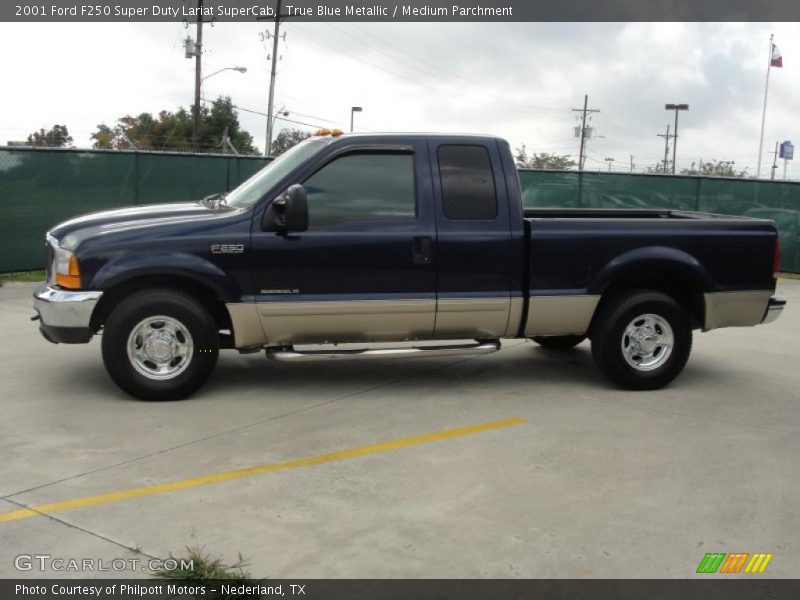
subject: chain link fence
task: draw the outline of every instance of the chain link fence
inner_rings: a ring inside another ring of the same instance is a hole
[[[232,189],[262,167],[268,160],[261,157],[128,151],[70,150],[25,148],[0,148],[0,273],[43,268],[44,233],[56,223],[84,213],[141,204],[195,200],[210,194]],[[525,207],[654,208],[690,210],[773,219],[777,223],[783,248],[782,261],[784,271],[800,272],[800,183],[660,175],[520,170],[520,177]]]

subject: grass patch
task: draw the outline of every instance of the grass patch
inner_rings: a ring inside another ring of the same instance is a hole
[[[46,274],[44,270],[36,270],[34,271],[30,271],[6,273],[0,273],[0,282],[43,282],[46,278]]]
[[[178,582],[183,585],[202,584],[206,585],[211,582],[221,582],[235,586],[242,584],[253,585],[258,582],[253,581],[251,574],[245,569],[246,564],[240,553],[236,563],[231,565],[224,564],[220,558],[213,558],[205,552],[204,547],[186,547],[186,556],[175,556],[170,553],[170,559],[177,561],[178,567],[173,571],[162,571],[155,574],[157,578]],[[253,593],[237,594],[225,593],[220,589],[214,590],[206,589],[205,594],[192,596],[197,600],[255,600],[261,598],[261,594]]]
[[[800,274],[794,273],[780,273],[778,277],[788,279],[800,280]]]
[[[171,571],[160,571],[156,576],[163,579],[186,580],[208,580],[245,581],[251,579],[250,573],[245,569],[247,565],[240,553],[237,563],[230,565],[224,564],[220,558],[213,558],[205,552],[203,547],[186,547],[187,552],[186,556],[174,556],[170,553],[170,558],[178,563],[178,568]]]

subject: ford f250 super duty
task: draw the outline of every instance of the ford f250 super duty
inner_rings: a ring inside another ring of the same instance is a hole
[[[773,297],[780,257],[776,228],[770,220],[662,210],[585,210],[523,209],[518,174],[507,142],[488,136],[405,134],[346,134],[322,131],[283,154],[233,191],[196,202],[145,206],[89,214],[57,225],[46,236],[47,281],[35,291],[34,302],[43,336],[54,343],[84,343],[101,332],[103,360],[112,379],[126,392],[147,400],[175,399],[191,394],[205,382],[215,365],[219,349],[265,350],[268,357],[283,360],[317,360],[328,357],[423,356],[498,350],[501,338],[530,338],[547,349],[568,349],[588,337],[598,370],[625,389],[659,389],[680,374],[690,354],[693,330],[755,325],[776,319],[785,303]],[[336,344],[356,342],[364,347],[343,349]]]

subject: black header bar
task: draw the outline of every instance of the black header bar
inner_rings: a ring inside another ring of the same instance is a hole
[[[800,21],[800,2],[796,0],[555,0],[407,0],[403,1],[371,0],[282,0],[281,16],[297,21],[402,22],[651,22],[666,21],[709,22],[787,22]],[[203,0],[202,15],[197,14],[198,0],[3,0],[0,4],[0,20],[11,22],[195,22],[200,16],[207,21],[245,21],[268,20],[275,17],[277,0]]]

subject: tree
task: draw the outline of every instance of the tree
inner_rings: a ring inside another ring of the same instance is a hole
[[[73,141],[72,135],[70,136],[66,125],[61,125],[55,124],[48,132],[43,128],[36,132],[31,133],[27,139],[28,144],[34,146],[59,147],[65,147],[71,145]]]
[[[529,156],[525,144],[523,144],[515,149],[515,160],[518,168],[524,168],[550,170],[566,170],[574,167],[578,164],[571,159],[571,155],[558,155],[550,153],[535,153]]]
[[[703,162],[701,158],[696,168],[695,162],[692,163],[690,168],[681,170],[681,174],[686,175],[696,175],[714,177],[720,177],[743,178],[747,176],[747,168],[740,171],[735,168],[735,161],[724,161],[713,160],[709,162]]]
[[[226,128],[232,144],[240,154],[260,154],[254,146],[251,134],[241,128],[238,119],[238,114],[230,97],[219,97],[213,104],[209,114],[202,114],[201,138],[218,145]]]
[[[272,142],[271,149],[273,156],[278,156],[300,142],[310,137],[310,134],[300,129],[283,129]]]
[[[191,112],[183,107],[179,107],[175,112],[161,111],[156,118],[151,113],[142,113],[135,117],[128,115],[120,118],[113,127],[100,123],[91,137],[95,148],[114,149],[140,149],[166,151],[184,151],[189,152],[193,150],[193,120]],[[238,119],[238,114],[229,97],[221,97],[212,103],[211,109],[207,106],[201,107],[200,116],[201,120],[199,146],[201,151],[210,152],[226,152],[221,143],[226,127],[231,142],[240,154],[260,154],[253,144],[253,137],[240,126]]]

